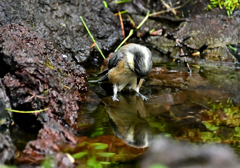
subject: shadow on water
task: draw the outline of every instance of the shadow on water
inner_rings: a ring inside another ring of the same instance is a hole
[[[196,143],[221,143],[228,144],[234,148],[240,154],[239,142],[240,138],[239,134],[240,132],[240,99],[239,95],[240,81],[240,76],[239,71],[231,67],[217,66],[192,66],[193,72],[191,76],[184,67],[178,66],[166,65],[155,65],[151,73],[147,78],[142,87],[140,92],[148,97],[149,101],[142,101],[141,97],[137,96],[135,92],[126,90],[118,94],[119,102],[112,101],[112,86],[108,83],[97,84],[89,86],[89,97],[88,102],[83,108],[84,113],[91,121],[90,128],[84,134],[92,138],[95,138],[107,135],[115,136],[124,143],[132,147],[141,148],[147,147],[152,138],[161,134],[179,140],[185,140]],[[88,74],[98,73],[97,70],[88,69]],[[124,156],[128,158],[128,153]],[[90,78],[95,78],[91,75]]]

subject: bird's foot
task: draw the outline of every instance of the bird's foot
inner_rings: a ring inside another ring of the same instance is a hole
[[[115,94],[113,97],[112,95],[112,100],[115,101],[119,101],[119,100],[116,96]]]
[[[147,101],[148,99],[148,98],[140,93],[138,93],[141,97],[143,100]]]

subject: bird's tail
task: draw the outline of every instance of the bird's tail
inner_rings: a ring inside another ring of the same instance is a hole
[[[98,77],[104,75],[108,73],[108,69],[103,70],[101,73],[100,73],[96,76]]]
[[[88,81],[88,83],[98,83],[98,82],[101,82],[105,80],[108,78],[108,69],[105,70],[97,75],[97,77],[102,76],[101,78],[98,79],[98,80],[90,80],[90,81]],[[102,75],[103,75],[103,76]]]

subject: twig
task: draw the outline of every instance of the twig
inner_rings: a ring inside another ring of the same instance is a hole
[[[187,67],[189,71],[189,73],[192,73],[192,71],[187,61],[187,59],[184,52],[182,48],[180,49],[181,55],[184,55],[184,62]],[[178,46],[180,46],[179,39],[176,39],[176,42]]]
[[[35,93],[29,92],[32,96],[26,100],[24,101],[26,102],[35,97],[37,97],[41,99],[46,99],[48,97],[44,97],[36,95]]]
[[[128,12],[127,10],[126,10],[122,11],[120,11],[120,14],[129,13]],[[115,13],[114,15],[116,16],[119,15],[119,13]]]
[[[70,90],[71,88],[65,85],[62,85],[65,87]]]
[[[18,110],[10,109],[6,107],[4,108],[8,111],[20,113],[35,113],[45,111],[49,109],[50,108],[40,109],[42,110],[28,111],[22,111]]]
[[[95,40],[88,28],[81,15],[80,18],[82,22],[88,33],[92,39],[95,44],[96,42],[96,46],[98,50],[104,59],[105,59],[105,57],[98,45]]]
[[[166,9],[168,10],[156,12],[148,15],[150,16],[148,17],[160,14],[167,12],[169,12],[169,9]],[[192,0],[187,0],[189,1],[186,1],[183,5],[175,7],[176,8],[170,8],[174,10],[175,10],[180,8],[184,6]]]
[[[130,16],[128,14],[127,17],[128,17],[131,24],[133,28],[136,28],[136,26],[134,22]]]
[[[161,1],[165,7],[173,12],[175,16],[177,14],[176,9],[173,8],[166,3],[164,2],[166,1],[161,0]]]
[[[125,38],[125,34],[124,27],[122,19],[121,13],[122,12],[118,11],[119,18],[121,26],[123,38]],[[117,0],[115,0],[115,3],[117,3]]]
[[[94,47],[96,43],[95,42],[91,45],[90,49]]]
[[[114,1],[114,3],[118,4],[122,3],[131,2],[133,0],[122,0],[120,1]]]
[[[116,48],[114,52],[115,52],[129,39],[133,33],[133,31],[135,30],[131,29],[128,35],[117,48]],[[149,16],[149,10],[147,14],[145,17],[139,25],[138,25],[136,29],[139,29],[144,23],[148,18]]]
[[[123,37],[124,38],[125,38],[125,34],[123,22],[122,17],[120,11],[118,11],[119,15],[119,18],[121,26]]]
[[[145,17],[142,21],[137,27],[136,29],[139,29],[144,23],[148,18],[149,16],[149,11],[148,11]]]
[[[128,40],[133,33],[133,31],[135,30],[131,29],[128,35],[122,42],[115,50],[114,52],[115,52]]]

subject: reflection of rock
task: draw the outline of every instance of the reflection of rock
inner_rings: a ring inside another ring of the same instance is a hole
[[[226,168],[236,168],[240,167],[240,165],[235,154],[232,149],[225,146],[217,145],[208,145],[200,146],[183,143],[172,142],[172,141],[163,137],[161,137],[153,141],[148,150],[145,156],[141,162],[141,167],[144,168],[151,167],[151,165],[157,165],[155,164],[161,165],[161,164],[166,166],[169,168]]]
[[[109,98],[105,101],[108,105],[108,111],[110,119],[109,120],[112,127],[117,137],[124,140],[127,144],[136,147],[147,147],[152,138],[152,134],[150,126],[147,120],[143,118],[142,117],[142,116],[146,116],[146,113],[143,101],[140,96],[132,95],[123,95],[119,94],[120,100],[119,102],[113,101]]]

